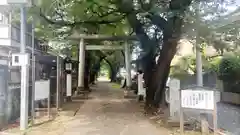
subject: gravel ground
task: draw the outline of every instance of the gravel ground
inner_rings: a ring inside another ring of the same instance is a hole
[[[218,128],[223,130],[227,132],[229,132],[230,135],[240,135],[240,107],[238,106],[225,103],[218,103],[217,106],[217,116]],[[192,118],[197,120],[200,121],[200,113],[196,111],[191,111],[193,112],[185,112],[185,113],[188,118]],[[213,119],[212,114],[207,114],[207,118],[208,122],[209,123],[212,128],[213,126]]]
[[[238,106],[225,103],[218,103],[217,108],[218,114],[217,112],[218,120],[218,127],[222,129],[226,130],[232,134],[233,135],[240,135],[240,107]],[[212,115],[209,114],[208,116],[208,120],[211,126],[213,126],[212,121]]]

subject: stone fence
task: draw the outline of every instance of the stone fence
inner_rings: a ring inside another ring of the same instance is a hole
[[[236,93],[226,92],[221,92],[221,97],[220,101],[226,103],[235,104],[236,105],[240,105],[240,94]]]
[[[225,83],[221,82],[223,81],[218,80],[217,75],[214,73],[210,72],[208,73],[204,73],[203,76],[203,86],[206,87],[210,88],[215,89],[219,92],[217,96],[219,102],[229,103],[231,104],[240,105],[240,95],[239,93],[235,93],[229,92],[227,91],[232,91],[232,89],[224,85]],[[185,78],[180,80],[180,88],[182,89],[187,88],[191,86],[195,86],[196,84],[196,75],[190,75],[186,77]]]
[[[239,126],[240,128],[240,106],[239,108],[240,102],[240,94],[236,93],[226,92],[219,90],[218,87],[206,87],[206,84],[205,86],[206,90],[214,90],[216,95],[214,97],[217,103],[217,119],[218,128],[224,129],[225,130],[231,133],[233,133],[233,135],[240,135]],[[178,122],[180,120],[179,115],[180,114],[178,106],[180,106],[179,104],[180,100],[179,95],[179,89],[184,90],[182,89],[187,89],[191,90],[197,89],[197,87],[193,85],[189,86],[189,84],[187,87],[186,83],[181,84],[181,80],[171,78],[169,82],[169,90],[167,90],[165,94],[166,100],[169,104],[169,108],[170,114],[169,120],[173,120]],[[204,111],[200,111],[197,109],[187,109],[185,110],[184,111],[184,120],[189,121],[200,122],[201,120],[201,113],[205,113]],[[211,128],[213,127],[213,119],[212,114],[206,114],[206,119],[208,123]],[[192,94],[194,95],[190,101],[196,101],[196,95]],[[180,88],[180,84],[183,87],[185,88]],[[198,99],[196,103],[200,103]],[[202,96],[200,96],[201,98],[202,100]]]

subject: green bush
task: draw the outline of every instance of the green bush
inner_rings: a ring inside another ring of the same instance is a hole
[[[205,69],[216,73],[220,72],[219,71],[219,65],[222,59],[222,57],[216,57],[212,59],[209,61],[209,66],[207,68],[209,69]]]
[[[230,56],[227,56],[223,57],[219,64],[219,68],[217,74],[218,72],[219,79],[223,80],[224,81],[240,81],[240,57],[238,56],[228,55]]]
[[[203,63],[203,71],[206,72],[212,72],[217,73],[219,79],[223,81],[224,91],[238,93],[240,93],[240,53],[236,54],[233,53],[222,56],[212,57],[211,58],[207,57],[203,57],[202,59]],[[180,60],[177,64],[171,68],[171,72],[170,76],[181,79],[183,79],[189,75],[189,71],[191,71],[195,74],[195,67],[196,63],[194,57],[184,57],[180,59]]]
[[[224,90],[230,92],[234,92],[239,93],[240,91],[240,55],[227,55],[222,58],[218,66],[217,74],[218,74],[219,79],[223,81],[224,85]]]

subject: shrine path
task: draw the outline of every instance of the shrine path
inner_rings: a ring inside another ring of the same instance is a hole
[[[48,123],[45,123],[39,126],[34,127],[26,133],[29,135],[85,135],[169,135],[170,133],[168,130],[153,123],[145,115],[144,117],[143,109],[140,105],[135,99],[128,99],[124,98],[124,93],[122,89],[117,88],[113,88],[113,84],[102,82],[96,85],[93,89],[89,96],[88,100],[76,102],[76,98],[73,104],[72,109],[68,107],[65,111],[69,108],[69,113],[70,117],[67,117],[64,113],[64,118],[58,117],[53,121]]]
[[[98,83],[97,87],[90,95],[91,100],[87,100],[77,113],[75,114],[76,119],[67,124],[69,126],[64,133],[64,135],[135,135],[168,135],[167,130],[157,128],[155,125],[151,124],[149,120],[143,115],[143,111],[136,102],[134,98],[134,100],[124,99],[123,90],[114,88],[108,83]]]

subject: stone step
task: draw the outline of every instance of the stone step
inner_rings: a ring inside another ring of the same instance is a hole
[[[169,119],[166,121],[168,126],[173,127],[180,127],[180,120],[173,120]],[[186,122],[185,120],[184,125],[188,125],[191,123],[187,121]]]
[[[175,120],[168,120],[166,121],[168,126],[173,127],[180,127],[180,122]]]

